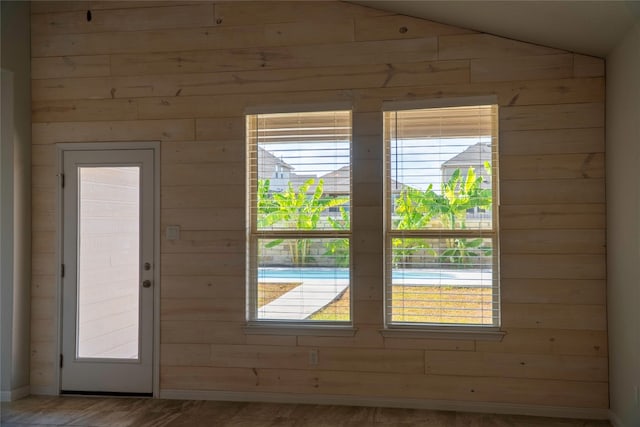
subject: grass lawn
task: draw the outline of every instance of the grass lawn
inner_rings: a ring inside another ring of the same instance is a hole
[[[300,285],[300,282],[288,282],[286,283],[258,283],[258,307],[261,307],[267,304]]]
[[[312,315],[309,319],[312,320],[350,321],[350,293],[348,287],[344,292],[337,297],[334,301]]]
[[[392,293],[392,320],[396,322],[447,323],[480,324],[492,324],[492,288],[466,288],[446,286],[393,286]],[[350,295],[347,289],[341,296],[311,316],[311,320],[349,320]]]
[[[444,323],[479,324],[492,324],[492,288],[470,288],[446,286],[429,287],[421,286],[393,286],[392,293],[392,321],[399,322]]]

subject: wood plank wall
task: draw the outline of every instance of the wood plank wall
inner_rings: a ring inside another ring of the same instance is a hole
[[[485,402],[603,409],[608,407],[607,341],[605,307],[604,60],[338,2],[259,3],[139,2],[37,2],[32,4],[33,190],[33,232],[32,386],[44,388],[53,386],[56,359],[55,326],[56,142],[161,140],[161,223],[181,225],[181,241],[161,241],[161,389],[269,392]],[[382,338],[382,130],[381,105],[382,101],[496,94],[500,105],[501,279],[504,340],[500,342]],[[354,318],[358,333],[353,337],[281,336],[247,335],[243,331],[245,307],[245,166],[244,109],[258,105],[303,104],[348,101],[354,104]],[[308,366],[309,349],[318,349],[319,365]],[[85,20],[90,8],[93,20]]]

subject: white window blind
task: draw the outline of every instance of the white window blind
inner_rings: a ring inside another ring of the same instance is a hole
[[[385,312],[387,326],[499,326],[499,311],[497,209],[498,202],[497,105],[475,105],[471,106],[418,109],[385,112],[385,177],[386,235]]]
[[[351,322],[350,286],[351,190],[351,111],[322,111],[247,115],[249,209],[248,316],[250,321],[330,323]]]

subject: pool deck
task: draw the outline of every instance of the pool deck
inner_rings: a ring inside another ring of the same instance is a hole
[[[300,285],[267,304],[258,309],[258,317],[266,319],[293,320],[306,319],[329,304],[344,292],[349,285],[349,281],[345,279],[330,280],[322,279],[314,279],[310,280],[306,280]],[[277,282],[282,283],[284,279],[268,279],[263,282]],[[295,281],[290,279],[287,281]]]
[[[350,284],[348,279],[321,278],[306,279],[278,277],[258,279],[263,283],[273,283],[302,282],[302,284],[284,294],[278,298],[258,309],[258,317],[262,319],[295,320],[307,319],[340,296]],[[445,286],[468,287],[491,287],[492,274],[490,270],[468,270],[464,271],[441,272],[438,277],[426,278],[411,277],[394,279],[392,283],[395,286]]]

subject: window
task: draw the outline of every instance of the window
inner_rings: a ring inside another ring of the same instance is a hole
[[[499,327],[499,311],[497,211],[498,200],[497,183],[497,105],[476,105],[469,106],[388,111],[384,113],[385,135],[385,223],[386,230],[385,253],[385,318],[387,327],[414,327],[423,328],[431,326],[470,327]]]
[[[351,111],[322,111],[313,112],[247,115],[249,209],[248,228],[248,321],[263,322],[321,324],[350,324],[351,232]]]

